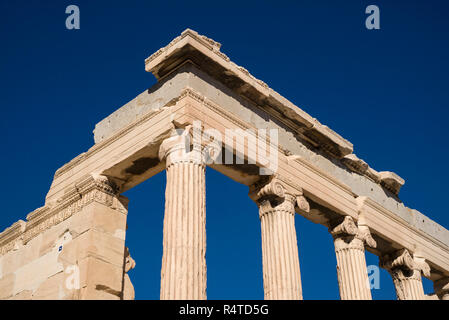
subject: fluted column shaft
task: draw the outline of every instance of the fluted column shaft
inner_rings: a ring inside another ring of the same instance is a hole
[[[205,258],[206,248],[205,205],[205,167],[200,146],[194,146],[192,151],[186,150],[190,144],[186,143],[188,138],[184,135],[167,139],[163,142],[160,152],[160,158],[166,160],[166,172],[167,176],[165,212],[163,234],[163,252],[161,276],[161,289],[160,296],[161,300],[200,299],[206,299],[206,262]]]
[[[406,271],[399,269],[395,269],[390,272],[394,283],[398,299],[401,300],[424,300],[426,299],[423,288],[421,274],[420,270],[414,270]]]
[[[310,209],[309,204],[304,196],[301,188],[296,184],[290,180],[275,174],[267,180],[262,181],[250,187],[250,191],[249,195],[258,205],[261,224],[264,297],[267,300],[297,300],[302,299],[302,291],[296,232],[295,225],[295,217],[296,207],[300,212],[308,213]]]
[[[341,300],[372,300],[366,264],[365,251],[365,243],[369,243],[369,245],[375,247],[375,242],[371,237],[368,230],[363,231],[358,228],[352,218],[347,215],[342,222],[330,230],[333,236],[337,263],[337,274]]]
[[[264,295],[266,300],[278,299],[287,300],[297,300],[302,299],[302,293],[297,242],[294,220],[294,204],[295,198],[288,194],[280,204],[272,205],[269,200],[263,201],[260,205],[260,215],[262,239],[263,271]]]
[[[341,238],[335,240],[335,248],[337,263],[337,274],[341,300],[372,300],[366,265],[365,252],[363,242],[359,239],[354,239],[348,243]]]
[[[424,259],[412,256],[407,249],[402,249],[380,258],[380,266],[388,270],[393,280],[395,287],[398,300],[426,300],[422,283],[422,275],[430,276],[430,268]]]

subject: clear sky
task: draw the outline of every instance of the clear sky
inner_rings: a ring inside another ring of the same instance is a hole
[[[447,125],[449,113],[449,25],[447,1],[361,0],[259,1],[84,1],[18,1],[0,1],[0,93],[2,148],[0,163],[2,169],[0,231],[42,205],[56,169],[93,145],[93,131],[95,124],[156,82],[153,76],[144,70],[144,59],[165,45],[188,27],[221,43],[223,52],[281,94],[353,143],[356,154],[378,171],[394,171],[407,181],[399,196],[406,205],[416,209],[448,228],[449,218],[447,206],[449,173],[445,166],[449,155]],[[257,207],[246,195],[249,189],[208,168],[207,173],[207,241],[208,297],[212,299],[263,299],[263,294],[260,226]],[[138,265],[130,274],[138,299],[155,299],[159,297],[165,179],[164,172],[125,193],[130,199],[128,222],[127,245]],[[332,238],[324,227],[297,216],[296,220],[304,299],[339,299]],[[392,281],[386,271],[381,270],[380,290],[372,290],[375,299],[391,299],[395,297]],[[79,5],[81,16],[80,30],[67,30],[65,9],[70,4]],[[370,3],[380,7],[380,30],[367,30],[365,9]],[[367,253],[367,264],[378,264],[378,258]],[[432,282],[424,281],[425,292],[432,292]]]

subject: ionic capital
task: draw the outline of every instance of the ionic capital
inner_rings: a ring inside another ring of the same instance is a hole
[[[295,204],[296,200],[293,196],[289,195],[286,195],[283,199],[279,201],[261,200],[259,203],[259,216],[260,218],[265,215],[271,213],[280,212],[284,212],[293,215],[295,214]]]
[[[175,163],[193,163],[204,166],[213,156],[217,156],[217,150],[213,150],[201,144],[201,141],[196,136],[199,129],[189,124],[185,129],[181,129],[175,130],[172,136],[163,141],[159,149],[159,160],[166,160],[166,168]]]
[[[285,206],[292,206],[294,213],[296,205],[301,211],[308,213],[310,210],[310,206],[307,200],[304,196],[301,188],[290,180],[285,178],[281,178],[278,174],[270,177],[269,181],[263,181],[255,184],[250,187],[249,197],[259,205],[264,203],[267,207],[267,202],[274,201],[277,203],[281,203],[285,202]]]
[[[358,230],[357,226],[354,221],[352,217],[348,216],[345,216],[342,222],[333,227],[332,226],[329,230],[332,235],[332,236],[336,237],[345,236],[354,236],[357,234]]]
[[[342,222],[329,228],[329,232],[330,232],[334,239],[340,239],[342,238],[348,241],[348,242],[354,239],[360,240],[361,246],[367,245],[368,246],[374,248],[377,246],[376,241],[372,237],[370,232],[368,228],[359,227],[351,216],[345,216]]]
[[[434,282],[434,290],[438,297],[442,300],[449,300],[449,277],[445,277],[447,278],[443,278]]]
[[[391,254],[385,255],[380,258],[380,266],[385,269],[399,277],[408,277],[421,276],[421,274],[428,277],[430,276],[430,268],[423,258],[416,257],[414,258],[407,249],[404,248],[395,252]]]
[[[283,182],[277,178],[273,178],[266,182],[260,182],[255,184],[250,187],[249,195],[252,200],[256,202],[267,199],[273,199],[284,198],[287,192],[285,186]]]

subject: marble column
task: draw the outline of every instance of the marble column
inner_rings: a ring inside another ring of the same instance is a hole
[[[160,148],[159,157],[166,162],[166,171],[167,177],[165,211],[163,234],[163,252],[161,276],[161,289],[160,296],[161,300],[195,300],[206,299],[206,262],[205,258],[206,248],[205,207],[205,167],[204,156],[201,145],[191,144],[190,127],[181,134],[164,140]]]
[[[299,205],[303,210],[308,211],[308,204],[304,197],[293,189],[290,191],[279,181],[274,180],[264,185],[258,187],[250,193],[251,198],[258,204],[261,224],[263,270],[264,296],[265,300],[298,300],[302,299],[302,291],[296,232],[294,219],[295,217],[295,206]]]
[[[393,279],[398,300],[425,300],[426,298],[423,288],[422,281],[422,275],[430,276],[430,268],[424,260],[420,258],[412,256],[407,249],[402,249],[390,254],[386,255],[380,258],[380,266],[388,270]]]
[[[440,300],[449,300],[449,278],[443,278],[434,282],[434,288],[435,292]]]
[[[332,226],[329,230],[333,237],[337,262],[337,274],[341,300],[372,300],[366,264],[365,253],[365,244],[375,248],[376,243],[370,234],[367,228],[364,230],[358,227],[350,216],[346,216],[343,220]]]

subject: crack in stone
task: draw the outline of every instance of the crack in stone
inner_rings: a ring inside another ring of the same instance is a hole
[[[121,297],[122,294],[121,291],[118,291],[111,288],[107,286],[103,285],[96,284],[95,289],[99,291],[103,291],[116,296],[119,297]]]

